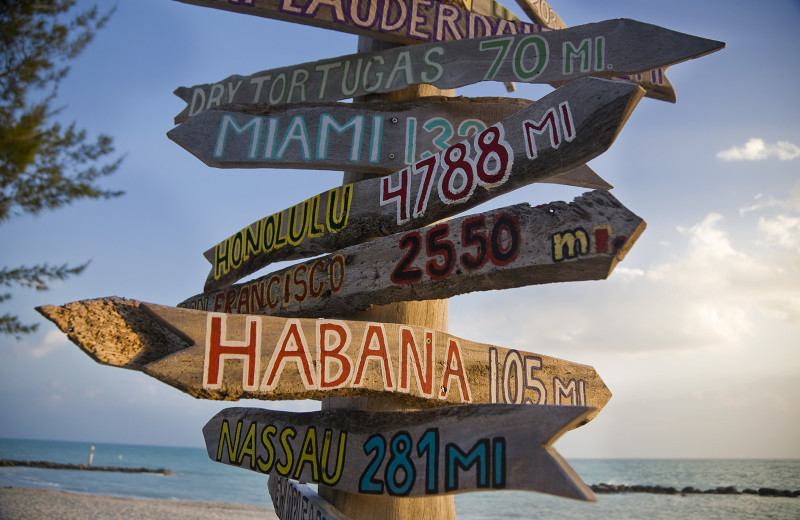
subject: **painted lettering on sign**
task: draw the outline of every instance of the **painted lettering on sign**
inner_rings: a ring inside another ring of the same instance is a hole
[[[340,124],[331,114],[321,113],[316,122],[316,135],[309,135],[306,119],[302,114],[295,115],[282,129],[281,118],[253,116],[241,124],[233,114],[222,114],[213,154],[214,159],[225,157],[228,141],[231,136],[249,136],[246,158],[250,160],[265,159],[281,160],[287,153],[293,151],[306,161],[313,159],[323,161],[328,158],[329,144],[339,135],[349,143],[349,160],[355,163],[361,161],[365,138],[366,133],[372,136],[367,145],[366,158],[369,163],[378,163],[380,159],[380,148],[384,121],[382,116],[374,115],[369,119],[363,115],[356,115],[348,121]]]
[[[642,73],[631,75],[624,75],[616,76],[611,79],[616,79],[634,82],[647,82],[649,79],[649,83],[660,86],[666,86],[670,84],[664,73],[664,68],[658,68]]]
[[[222,461],[224,456],[232,464],[267,474],[274,472],[282,476],[297,480],[307,466],[311,472],[312,482],[332,486],[337,484],[341,478],[345,460],[347,436],[348,432],[325,429],[318,432],[314,426],[303,427],[285,426],[279,428],[271,423],[259,427],[254,421],[245,427],[243,420],[238,420],[233,427],[228,420],[223,420],[219,432],[216,462]],[[297,445],[291,442],[298,434],[302,436],[302,448],[297,450]],[[261,456],[258,452],[265,452],[265,456]]]
[[[391,53],[390,62],[381,54],[372,53],[366,58],[356,55],[306,64],[259,74],[248,78],[241,92],[250,94],[246,99],[236,95],[245,80],[225,81],[208,86],[200,86],[192,89],[188,116],[192,117],[205,110],[236,101],[251,104],[283,105],[283,104],[345,99],[355,96],[404,88],[409,85],[421,83],[435,83],[441,79],[445,71],[440,60],[445,51],[440,46],[432,46],[423,53],[420,60],[409,50]],[[299,134],[300,128],[289,128]]]
[[[353,186],[349,184],[330,190],[324,194],[319,194],[299,204],[281,212],[266,217],[228,237],[214,247],[213,266],[214,278],[218,279],[232,269],[236,269],[252,256],[268,253],[286,246],[297,246],[307,237],[311,238],[321,236],[326,233],[335,234],[346,227],[350,211]]]
[[[216,293],[210,302],[208,295],[182,303],[177,307],[218,312],[244,314],[258,313],[267,309],[274,309],[321,298],[336,294],[341,290],[346,276],[345,258],[341,255],[336,254],[329,257],[314,260],[294,266],[294,268],[281,274],[275,274]]]
[[[472,394],[459,341],[452,337],[447,340],[443,358],[438,361],[434,334],[427,330],[421,338],[415,337],[412,327],[399,326],[398,338],[388,338],[384,325],[377,323],[367,323],[359,345],[351,345],[354,336],[347,324],[339,320],[315,320],[316,353],[312,351],[312,342],[308,341],[299,319],[287,319],[262,376],[261,369],[261,322],[258,317],[248,316],[244,340],[230,340],[226,334],[228,314],[209,313],[207,320],[203,377],[203,388],[214,390],[221,388],[226,361],[240,360],[242,369],[242,387],[247,391],[266,393],[275,389],[288,365],[293,365],[292,373],[298,374],[305,390],[328,390],[340,388],[359,388],[366,384],[367,372],[373,368],[380,372],[384,389],[410,393],[413,378],[422,396],[447,400],[450,395],[458,395],[458,402],[472,403]],[[388,345],[395,340],[399,344],[398,359],[392,359],[392,348]],[[436,388],[433,381],[440,382]]]
[[[457,266],[470,271],[482,268],[488,261],[499,267],[512,263],[518,255],[520,243],[520,229],[518,220],[512,213],[499,213],[488,226],[484,215],[477,215],[463,220],[461,224],[461,243],[465,251],[458,256],[454,244],[449,238],[451,234],[450,224],[444,223],[428,228],[424,238],[419,231],[413,231],[403,236],[398,243],[399,249],[406,251],[392,272],[391,279],[395,284],[409,284],[419,282],[426,276],[433,280],[445,280]],[[424,270],[414,265],[421,253],[426,258]]]
[[[312,122],[303,114],[294,115],[290,118],[254,116],[227,112],[220,116],[216,131],[216,138],[210,150],[200,150],[200,154],[222,162],[280,163],[287,160],[303,162],[348,161],[353,164],[376,165],[385,160],[381,155],[386,139],[386,121],[383,115],[369,115],[357,114],[347,121],[341,123],[330,113],[314,114]],[[438,116],[422,120],[415,117],[392,117],[389,124],[404,124],[404,134],[405,152],[401,160],[408,165],[453,146],[453,141],[461,141],[486,130],[488,125],[480,119],[470,118],[452,120]],[[430,148],[420,149],[421,144],[430,144]],[[394,153],[388,159],[396,158]]]
[[[451,139],[455,137],[459,141],[467,138],[486,129],[487,125],[479,119],[464,119],[457,126],[452,122],[442,117],[431,118],[417,125],[417,118],[409,117],[406,121],[406,144],[405,163],[410,165],[418,159],[424,159],[451,146]],[[418,154],[418,126],[429,133],[436,134],[432,139],[433,151],[426,150]]]
[[[398,224],[402,224],[425,213],[431,194],[435,190],[440,200],[447,205],[467,202],[478,185],[489,189],[504,184],[510,176],[514,162],[514,154],[511,146],[505,138],[505,129],[502,123],[497,123],[479,133],[470,144],[469,140],[452,145],[439,154],[425,158],[391,175],[382,178],[379,195],[379,205],[395,204]],[[412,187],[417,184],[417,192],[412,194]]]
[[[485,404],[402,412],[367,412],[356,410],[330,409],[317,412],[295,413],[249,408],[231,408],[221,411],[204,426],[203,432],[208,454],[212,460],[277,477],[324,485],[346,493],[405,497],[419,497],[495,489],[540,491],[573,498],[594,499],[591,490],[580,481],[552,447],[553,442],[565,431],[581,423],[594,409],[583,406],[528,406]]]
[[[310,0],[282,0],[279,6],[279,12],[316,19],[323,8],[334,23],[389,34],[399,34],[418,41],[435,41],[454,40],[491,35],[527,33],[539,30],[538,26],[513,20],[484,16],[446,3],[429,0],[332,0],[328,1]]]
[[[273,472],[268,481],[268,487],[275,513],[280,520],[350,520],[345,516],[323,499],[306,485],[277,475]]]
[[[453,442],[442,442],[438,428],[429,428],[416,440],[406,431],[401,431],[393,435],[389,441],[383,434],[376,434],[368,438],[363,446],[364,453],[372,458],[358,480],[358,493],[398,496],[409,496],[418,473],[424,475],[425,495],[434,495],[457,491],[460,487],[459,477],[474,468],[475,484],[468,489],[504,489],[506,482],[506,439],[502,436],[478,439],[471,447],[465,448]],[[439,480],[439,468],[440,452],[444,457],[444,483]],[[379,475],[379,468],[386,462],[384,472]]]
[[[548,395],[547,384],[540,378],[536,376],[543,368],[542,357],[517,350],[507,350],[502,360],[499,359],[497,347],[490,347],[488,353],[490,372],[489,403],[516,404],[548,404],[586,406],[586,385],[583,379],[562,379],[558,376],[554,376],[551,387],[553,395]]]
[[[451,439],[443,439],[438,428],[429,428],[416,439],[407,431],[396,432],[389,440],[382,434],[375,434],[367,438],[359,448],[369,458],[358,480],[358,493],[397,496],[409,496],[416,482],[418,473],[424,475],[424,492],[428,495],[457,492],[461,489],[505,489],[507,480],[506,439],[502,436],[479,438],[470,446],[460,444]],[[305,479],[316,484],[335,486],[341,480],[345,462],[353,459],[348,454],[348,431],[313,426],[247,423],[240,419],[233,424],[226,418],[220,424],[215,460],[266,474],[273,473],[296,480]],[[440,459],[444,464],[444,482],[440,481]],[[471,477],[475,482],[466,482]]]
[[[593,232],[588,234],[583,228],[577,228],[556,233],[551,236],[552,258],[555,263],[575,258],[592,253],[592,247],[597,254],[605,254],[618,251],[629,237],[620,235],[611,239],[611,225],[599,225],[594,227]]]

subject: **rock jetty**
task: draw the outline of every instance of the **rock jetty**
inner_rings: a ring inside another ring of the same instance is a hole
[[[34,468],[53,469],[80,470],[95,471],[121,472],[128,473],[155,473],[167,475],[174,475],[173,471],[161,468],[157,469],[145,468],[134,468],[110,466],[97,466],[56,463],[45,461],[28,461],[5,459],[0,459],[0,466],[6,467],[13,466],[36,467]]]
[[[733,486],[721,487],[703,490],[688,486],[681,489],[674,487],[668,487],[657,485],[617,485],[602,483],[590,485],[591,489],[596,493],[600,494],[619,493],[646,493],[676,495],[703,494],[737,495],[746,494],[774,497],[785,497],[794,498],[800,496],[800,490],[786,490],[764,487],[757,489],[752,489],[748,488],[740,491]]]

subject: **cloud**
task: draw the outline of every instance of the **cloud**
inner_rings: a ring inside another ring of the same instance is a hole
[[[800,214],[789,201],[780,201],[768,208],[730,217],[712,211],[694,225],[678,227],[681,237],[664,250],[665,256],[648,265],[621,263],[606,281],[552,284],[488,293],[478,297],[466,296],[453,300],[458,312],[451,312],[451,329],[456,335],[477,341],[524,349],[568,359],[581,360],[611,354],[626,357],[666,353],[688,353],[700,351],[738,356],[765,348],[787,348],[787,337],[800,333]]]
[[[741,147],[735,147],[718,152],[717,157],[725,161],[748,161],[763,160],[775,157],[782,161],[792,160],[800,156],[800,147],[792,143],[785,141],[779,141],[774,144],[767,144],[763,139],[757,138],[751,138]]]
[[[51,330],[45,337],[41,344],[29,349],[28,352],[35,358],[41,358],[60,348],[70,344],[70,343],[66,336],[59,330]]]

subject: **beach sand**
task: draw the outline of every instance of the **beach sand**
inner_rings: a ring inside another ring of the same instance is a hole
[[[210,502],[200,502],[122,498],[29,488],[0,487],[0,520],[165,520],[277,520],[274,510],[266,507]]]

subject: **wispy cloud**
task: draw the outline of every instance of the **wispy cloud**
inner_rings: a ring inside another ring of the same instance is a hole
[[[742,147],[733,147],[729,149],[718,152],[717,157],[725,161],[748,161],[765,160],[771,158],[776,158],[783,161],[790,160],[800,157],[800,146],[794,144],[787,141],[779,141],[773,144],[767,144],[762,138],[751,138]]]
[[[52,352],[69,344],[70,343],[66,336],[58,330],[51,330],[45,337],[41,343],[28,349],[28,353],[35,358],[41,358],[47,356]]]
[[[484,296],[476,307],[456,302],[462,310],[460,315],[450,317],[455,334],[475,340],[548,352],[557,352],[566,359],[577,359],[594,352],[627,356],[671,352],[754,352],[763,344],[783,349],[787,330],[796,331],[800,322],[800,216],[790,199],[777,201],[761,209],[752,209],[743,216],[732,220],[720,213],[711,212],[691,225],[679,227],[680,237],[671,245],[667,256],[649,266],[620,264],[607,281],[570,284],[550,284]]]

